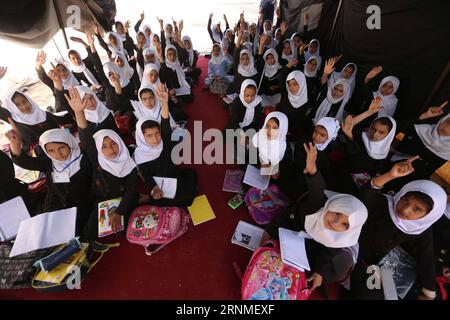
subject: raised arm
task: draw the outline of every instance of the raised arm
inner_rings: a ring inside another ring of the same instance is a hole
[[[389,182],[395,179],[406,176],[410,174],[415,171],[412,163],[421,157],[417,155],[412,157],[411,157],[405,161],[396,163],[394,164],[389,172],[385,173],[374,178],[371,183],[373,188],[377,189],[381,189]]]
[[[134,29],[136,33],[138,32],[141,25],[145,18],[145,12],[143,11],[140,16],[140,18],[134,27]]]

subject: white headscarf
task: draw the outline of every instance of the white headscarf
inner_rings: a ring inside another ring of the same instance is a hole
[[[53,63],[54,63],[55,66],[61,65],[65,67],[68,71],[68,77],[65,79],[61,78],[63,85],[64,90],[68,90],[69,89],[73,86],[79,86],[80,84],[78,80],[75,77],[68,66],[67,62],[65,60],[61,59],[54,59]]]
[[[347,80],[350,86],[350,91],[349,89],[346,93],[346,98],[345,98],[348,102],[353,94],[355,88],[356,82],[357,65],[356,64],[351,62],[352,63],[347,63],[344,67],[340,72],[335,71],[333,72],[328,80],[328,87],[332,87],[336,81],[343,78],[342,74],[344,69],[349,66],[354,68],[352,69],[354,69],[352,74],[350,78],[348,79]]]
[[[339,194],[333,196],[328,199],[323,208],[314,214],[307,215],[305,219],[305,230],[316,242],[320,243],[329,248],[341,248],[350,247],[356,245],[362,228],[368,216],[367,208],[364,205],[360,200],[353,196],[345,194]],[[342,232],[338,232],[330,230],[325,227],[325,216],[328,211],[341,213],[347,216],[349,221],[349,229]]]
[[[438,220],[442,217],[446,209],[447,201],[447,195],[441,186],[429,180],[416,180],[405,185],[394,197],[385,195],[388,200],[389,212],[392,220],[398,229],[407,234],[418,235],[425,231]],[[408,220],[400,219],[397,214],[396,207],[398,202],[407,192],[421,192],[432,198],[434,204],[432,210],[423,217],[417,220]]]
[[[216,31],[216,27],[217,28],[219,24],[217,23],[213,25],[211,29],[214,41],[220,44],[222,39],[221,37],[221,33]]]
[[[298,108],[304,105],[308,100],[306,79],[304,75],[301,71],[297,70],[290,72],[286,80],[286,89],[288,94],[288,98],[292,106],[297,109]],[[295,79],[299,86],[299,91],[295,94],[291,93],[288,86],[288,81],[293,80],[291,79]]]
[[[147,24],[143,26],[141,30],[142,30],[147,37],[148,38],[150,39],[152,37],[153,33],[150,25]],[[145,31],[148,29],[150,32],[150,36],[147,36],[147,33]]]
[[[84,112],[86,118],[89,122],[98,124],[103,122],[109,115],[112,115],[112,111],[106,107],[104,103],[100,101],[94,92],[90,88],[83,86],[77,86],[76,88],[82,100],[86,94],[90,95],[94,98],[96,102],[96,106],[95,110],[90,110],[85,107]]]
[[[255,67],[254,60],[253,56],[250,50],[246,49],[242,49],[240,53],[241,58],[243,54],[247,54],[249,58],[249,64],[245,66],[244,66],[240,63],[239,62],[238,69],[238,73],[245,77],[252,77],[257,74],[257,71]]]
[[[6,109],[10,112],[12,119],[17,122],[32,126],[46,121],[47,116],[45,111],[44,111],[38,106],[36,102],[27,95],[26,94],[16,90],[11,90],[5,98],[5,105]],[[31,106],[31,113],[29,114],[22,113],[17,107],[15,103],[11,100],[13,96],[16,92],[21,94],[30,102]]]
[[[443,122],[450,117],[450,112],[437,123],[438,124],[433,125],[423,124],[419,125],[415,125],[415,129],[420,139],[425,146],[432,152],[441,158],[445,160],[450,160],[450,136],[443,136],[439,135],[438,128]]]
[[[134,69],[130,66],[126,56],[121,53],[117,53],[116,52],[114,61],[115,61],[119,71],[119,75],[122,87],[126,87],[129,83],[134,73]],[[117,64],[117,59],[119,58],[124,62],[124,66],[120,68]]]
[[[316,126],[320,125],[326,129],[328,136],[327,140],[323,143],[321,144],[317,144],[316,146],[319,151],[321,151],[325,150],[331,141],[335,140],[337,136],[340,129],[340,125],[338,121],[334,118],[328,117],[323,117],[317,122]]]
[[[153,48],[153,44],[151,39],[148,37],[147,36],[145,32],[143,31],[138,31],[136,34],[137,37],[140,33],[141,34],[145,37],[146,41],[145,45],[143,45],[143,49],[149,48]],[[154,35],[155,34],[152,34],[152,40]]]
[[[108,47],[111,52],[115,54],[120,53],[126,56],[127,54],[124,49],[122,40],[120,36],[115,32],[110,32],[106,33],[106,41],[108,45]],[[117,44],[114,46],[111,44],[110,43],[109,39],[110,35],[117,39],[116,40]]]
[[[274,40],[277,46],[279,44],[279,40],[277,40],[277,34],[282,31],[281,30],[280,28],[277,28],[274,33]]]
[[[392,129],[391,129],[386,137],[380,141],[372,141],[370,140],[368,132],[362,132],[362,139],[367,152],[370,157],[377,160],[386,159],[389,153],[391,144],[395,137],[396,133],[396,121],[391,117],[377,117],[372,123],[370,128],[372,127],[373,123],[377,120],[381,118],[387,118],[391,121],[392,125]]]
[[[151,147],[146,141],[143,134],[142,130],[142,126],[145,121],[150,120],[155,121],[151,119],[140,119],[136,124],[136,132],[135,134],[137,147],[134,154],[134,158],[135,162],[139,165],[147,162],[152,161],[158,158],[163,150],[163,141],[161,138],[159,145],[155,147]]]
[[[270,78],[274,77],[277,73],[283,67],[279,64],[278,59],[278,54],[275,49],[270,48],[266,51],[263,56],[265,63],[264,73],[266,77]],[[272,54],[275,60],[275,62],[273,65],[269,65],[266,61],[266,59],[269,54]]]
[[[160,69],[159,66],[158,66],[154,64],[147,64],[144,69],[141,85],[141,89],[147,87],[152,88],[156,90],[157,86],[160,84],[159,73]],[[156,82],[155,83],[151,83],[148,79],[149,75],[151,71],[155,71],[158,72],[158,78]]]
[[[167,67],[175,71],[176,71],[177,76],[179,84],[180,84],[180,88],[176,89],[175,88],[177,95],[181,95],[188,94],[188,91],[190,91],[190,86],[186,80],[185,75],[181,67],[178,57],[178,53],[176,47],[172,45],[167,45],[165,51],[165,63]],[[176,58],[174,62],[170,62],[167,57],[167,54],[169,49],[173,49],[176,53]]]
[[[245,116],[244,117],[243,121],[239,123],[240,127],[242,128],[247,126],[251,124],[254,118],[255,112],[255,107],[262,102],[262,98],[258,95],[257,94],[255,98],[251,103],[247,103],[245,100],[245,95],[244,93],[246,88],[251,85],[255,86],[257,88],[255,81],[250,79],[245,79],[247,80],[243,81],[239,95],[239,98],[241,102],[246,108]]]
[[[148,65],[150,63],[146,61],[145,56],[150,55],[154,55],[155,59],[154,64],[160,68],[160,62],[156,52],[153,48],[145,48],[143,51],[144,62],[144,66]]]
[[[376,98],[378,97],[382,99],[380,105],[384,108],[377,112],[379,117],[384,116],[388,116],[392,117],[395,113],[397,106],[398,100],[395,94],[399,87],[400,81],[397,77],[393,76],[388,76],[381,81],[377,92],[373,92],[373,97]],[[389,95],[385,96],[381,94],[380,90],[383,85],[388,82],[391,82],[393,85],[393,92]]]
[[[304,73],[306,77],[314,78],[317,77],[318,68],[319,64],[318,58],[317,56],[313,56],[309,58],[304,65]],[[307,65],[311,60],[315,60],[316,62],[316,66],[315,70],[311,73],[308,71],[307,66]]]
[[[291,49],[291,53],[290,55],[286,55],[283,50],[282,54],[282,58],[289,62],[297,59],[298,55],[297,49],[294,41],[292,40],[286,39],[288,40],[284,40],[283,44],[284,43],[288,42],[290,45]]]
[[[212,53],[211,56],[211,60],[210,58],[209,63],[218,65],[222,63],[223,62],[225,58],[224,59],[223,51],[221,46],[217,44],[215,44],[214,46],[213,44],[213,49],[216,46],[220,48],[220,55],[217,57],[215,57]]]
[[[267,164],[272,164],[272,165],[280,163],[284,156],[287,146],[286,140],[286,136],[288,129],[288,120],[286,115],[280,112],[271,112],[266,116],[264,124],[262,128],[258,133],[253,136],[252,141],[254,147],[258,148],[261,161]],[[279,125],[278,134],[275,139],[268,139],[267,134],[266,126],[268,121],[273,118],[278,119]]]
[[[229,42],[227,37],[227,33],[230,32],[233,34],[233,30],[231,29],[227,29],[223,34],[222,40],[221,43],[221,47],[224,49],[229,48]]]
[[[185,41],[188,41],[190,44],[190,48],[189,50],[185,50],[188,52],[189,56],[189,66],[192,66],[194,62],[194,53],[193,44],[191,38],[188,36],[183,36],[182,39],[183,45]]]
[[[132,172],[136,165],[134,161],[130,156],[129,152],[123,141],[117,133],[112,130],[106,129],[102,129],[95,133],[93,137],[95,141],[96,146],[98,155],[98,161],[103,170],[108,172],[117,177],[122,178],[126,176]],[[103,142],[105,137],[108,137],[112,140],[118,145],[119,149],[118,154],[115,159],[110,159],[104,156],[102,152],[102,148]]]
[[[155,88],[151,87],[143,87],[139,89],[138,95],[139,101],[129,100],[134,110],[134,115],[139,121],[140,119],[153,120],[161,124],[161,115],[162,109],[159,101],[156,96]],[[155,103],[154,108],[150,109],[144,106],[141,99],[141,93],[143,89],[148,89],[152,91],[155,97]],[[174,120],[170,114],[170,124],[171,128],[177,127]]]
[[[320,59],[321,62],[320,53],[320,41],[317,39],[313,39],[309,42],[309,46],[310,45],[315,42],[316,42],[318,47],[316,53],[312,54],[308,51],[310,50],[304,52],[305,61],[306,59],[307,61],[310,57],[314,56],[318,56]]]
[[[117,35],[122,41],[123,42],[127,41],[126,40],[125,32],[124,35],[121,35],[117,30],[117,28],[115,24],[114,26],[115,32]],[[123,26],[123,23],[119,21],[116,21],[116,23],[121,23]]]
[[[271,20],[267,19],[266,19],[263,24],[264,33],[271,32],[273,23]],[[270,26],[268,30],[266,28],[266,22],[270,22]]]
[[[86,66],[84,62],[81,58],[81,56],[77,51],[73,50],[71,51],[75,51],[79,58],[80,58],[81,64],[79,65],[75,65],[71,60],[71,67],[73,72],[78,73],[83,73],[89,82],[93,85],[99,86],[99,83],[96,78],[92,73]]]
[[[79,145],[77,141],[70,133],[63,129],[52,129],[45,132],[40,136],[39,140],[39,144],[48,157],[51,159],[54,173],[55,172],[58,174],[64,174],[70,178],[80,170],[81,159],[82,157],[81,151]],[[67,144],[71,151],[69,156],[66,160],[62,161],[57,160],[51,157],[46,150],[45,145],[49,143],[62,143]]]
[[[314,123],[316,124],[321,118],[326,117],[330,110],[332,105],[337,103],[342,102],[338,111],[335,118],[340,122],[342,122],[343,118],[344,109],[346,104],[346,100],[344,100],[346,93],[349,89],[349,85],[346,79],[338,79],[333,86],[333,88],[339,84],[343,85],[344,93],[342,97],[335,99],[332,95],[332,88],[328,88],[327,93],[327,97],[323,100],[318,109],[315,116]]]

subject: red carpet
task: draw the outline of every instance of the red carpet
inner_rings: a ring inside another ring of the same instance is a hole
[[[194,227],[192,223],[187,233],[152,256],[146,256],[142,247],[128,243],[123,234],[104,238],[104,242],[121,242],[120,247],[111,249],[95,267],[81,285],[81,289],[59,293],[43,294],[32,289],[5,291],[0,291],[0,299],[106,299],[177,299],[181,300],[196,299],[202,300],[215,299],[240,299],[241,283],[233,266],[235,261],[243,273],[251,255],[251,251],[232,244],[230,239],[239,220],[244,220],[253,223],[244,205],[234,211],[226,204],[233,194],[222,192],[222,184],[227,165],[195,165],[199,178],[200,192],[206,194],[216,214],[216,219]],[[191,133],[194,120],[203,120],[203,130],[210,128],[223,129],[228,121],[228,111],[222,107],[219,98],[201,90],[207,71],[207,60],[201,56],[198,63],[202,70],[202,75],[198,87],[194,89],[196,98],[194,103],[184,107],[189,117],[190,129]],[[335,298],[334,290],[331,290],[329,299]]]

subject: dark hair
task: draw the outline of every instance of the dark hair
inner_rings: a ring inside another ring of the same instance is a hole
[[[145,93],[151,93],[154,97],[154,93],[153,90],[152,90],[148,88],[146,88],[142,89],[139,93],[139,97],[142,98],[142,95]]]
[[[18,91],[17,91],[12,95],[11,100],[14,101],[14,99],[20,96],[21,97],[26,98],[25,95]]]
[[[389,129],[389,133],[392,130],[393,126],[393,124],[391,120],[387,117],[381,117],[377,119],[372,123],[379,123],[379,124],[387,126]]]
[[[248,86],[244,88],[244,90],[245,92],[245,89],[250,88],[254,89],[255,91],[257,88],[255,85],[251,84],[252,85],[248,85]]]
[[[69,59],[70,57],[70,55],[79,55],[79,54],[75,49],[74,51],[73,49],[69,51],[68,54]]]
[[[411,192],[407,192],[404,196],[408,197],[412,197],[422,202],[427,208],[427,213],[428,213],[432,210],[434,206],[434,202],[430,196],[422,192],[418,191],[409,191]]]
[[[144,121],[141,127],[142,133],[145,134],[145,130],[149,129],[156,128],[160,129],[160,124],[157,122],[153,120],[148,120]]]
[[[274,117],[273,117],[268,120],[268,121],[272,120],[276,122],[277,126],[279,126],[280,125],[279,120],[278,118]]]
[[[346,66],[352,69],[353,72],[355,69],[355,65],[352,63],[351,63]]]

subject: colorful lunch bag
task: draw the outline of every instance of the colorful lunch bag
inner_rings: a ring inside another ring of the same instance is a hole
[[[287,208],[288,204],[288,200],[287,198],[276,185],[271,185],[265,190],[261,190],[253,187],[249,189],[245,196],[245,201],[248,208],[250,214],[256,223],[262,225],[270,223],[273,219]]]
[[[147,255],[151,255],[186,232],[188,228],[189,216],[184,209],[176,207],[160,207],[148,205],[136,208],[132,213],[129,220],[126,235],[129,242],[144,246]]]
[[[242,300],[307,300],[311,293],[307,286],[307,281],[305,273],[295,268],[283,263],[278,242],[274,240],[270,240],[254,252],[243,278],[241,292]]]

